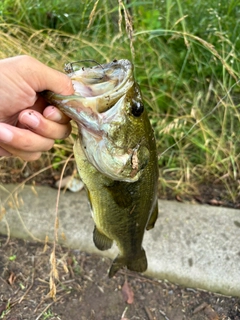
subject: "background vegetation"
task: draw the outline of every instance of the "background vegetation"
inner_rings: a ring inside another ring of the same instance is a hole
[[[1,0],[0,5],[0,58],[21,54],[29,54],[62,71],[66,62],[81,59],[94,59],[100,62],[107,62],[114,59],[127,58],[133,60],[136,77],[140,85],[156,135],[159,155],[159,165],[161,173],[160,190],[163,195],[170,190],[173,195],[196,193],[199,184],[212,185],[221,182],[232,201],[236,202],[239,195],[240,146],[239,141],[240,131],[238,110],[240,99],[238,82],[240,69],[239,57],[240,45],[240,9],[238,0],[207,0],[203,1],[181,0],[144,1],[134,0],[127,1],[101,0],[96,1],[36,0]],[[71,136],[66,142],[57,141],[54,149],[46,155],[49,163],[58,166],[60,161],[64,161],[71,152],[73,139]],[[132,23],[126,20],[128,11],[132,19]]]

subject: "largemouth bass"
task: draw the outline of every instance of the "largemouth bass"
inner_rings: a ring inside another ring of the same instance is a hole
[[[127,60],[114,60],[113,62],[88,68],[81,68],[76,71],[70,70],[69,76],[73,84],[75,94],[70,96],[61,96],[48,91],[42,94],[48,102],[57,107],[77,123],[79,134],[74,146],[74,154],[80,176],[86,188],[95,225],[93,236],[94,243],[99,250],[105,250],[110,249],[114,240],[119,248],[119,255],[115,258],[109,271],[109,277],[113,277],[117,271],[125,266],[132,271],[143,272],[147,269],[147,259],[142,244],[145,229],[153,229],[158,213],[157,195],[158,173],[158,162],[154,134],[146,111],[144,107],[139,87],[134,79],[132,64]]]

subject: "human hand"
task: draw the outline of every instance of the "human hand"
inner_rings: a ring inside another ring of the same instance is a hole
[[[0,156],[18,156],[24,160],[29,161],[38,159],[42,152],[49,150],[53,145],[55,139],[64,139],[70,134],[71,130],[70,119],[56,108],[47,104],[43,98],[37,93],[46,90],[50,90],[58,94],[69,95],[74,92],[70,78],[66,75],[47,66],[35,59],[29,56],[16,56],[16,57],[0,60],[0,70],[1,74],[0,81]]]

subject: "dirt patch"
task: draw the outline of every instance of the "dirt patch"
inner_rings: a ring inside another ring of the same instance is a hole
[[[48,297],[49,285],[50,264],[49,259],[51,251],[51,245],[44,253],[42,244],[13,239],[7,240],[6,236],[0,236],[0,319],[17,320],[23,319],[28,320],[38,319],[65,320],[71,319],[88,320],[121,320],[125,319],[160,320],[180,320],[184,319],[201,320],[240,320],[240,299],[235,297],[228,297],[189,288],[185,288],[163,281],[152,279],[136,273],[123,270],[112,279],[108,279],[107,272],[112,260],[76,250],[71,250],[58,246],[56,251],[58,276],[56,301]]]

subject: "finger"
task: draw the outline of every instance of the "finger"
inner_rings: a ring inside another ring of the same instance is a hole
[[[25,152],[37,152],[48,151],[54,145],[54,140],[39,135],[27,129],[21,129],[4,123],[0,123],[0,146],[9,152],[15,154],[14,150],[21,150]]]
[[[43,98],[43,97],[38,94],[37,97],[37,99],[35,103],[34,104],[34,105],[28,107],[30,108],[37,111],[42,114],[44,110],[48,105],[48,104]]]
[[[21,112],[19,116],[19,122],[26,127],[37,134],[49,139],[65,139],[71,132],[71,127],[70,123],[64,124],[60,124],[54,121],[47,119],[39,113],[34,110],[29,109]]]
[[[7,157],[12,156],[12,154],[6,150],[0,147],[0,157],[4,157],[2,156]]]
[[[64,124],[68,123],[71,119],[63,113],[57,108],[53,106],[49,106],[41,95],[38,95],[38,98],[34,105],[30,108],[33,110],[35,110],[44,115],[44,117],[48,119],[59,123]]]
[[[6,63],[11,59],[15,62],[11,65],[13,65],[15,69],[23,78],[29,86],[35,90],[35,92],[40,92],[44,90],[50,90],[56,93],[66,95],[73,94],[74,91],[71,80],[67,75],[49,67],[32,57],[24,55],[15,57],[5,59]]]
[[[70,121],[70,118],[68,117],[60,111],[60,110],[53,106],[49,106],[44,109],[43,114],[46,119],[57,122],[57,123],[66,124]]]
[[[28,152],[21,150],[12,148],[8,146],[5,146],[6,149],[2,149],[4,148],[0,147],[0,157],[2,156],[9,157],[11,156],[18,157],[25,161],[32,161],[36,160],[40,158],[42,153],[40,152]],[[5,150],[8,149],[9,151]]]

